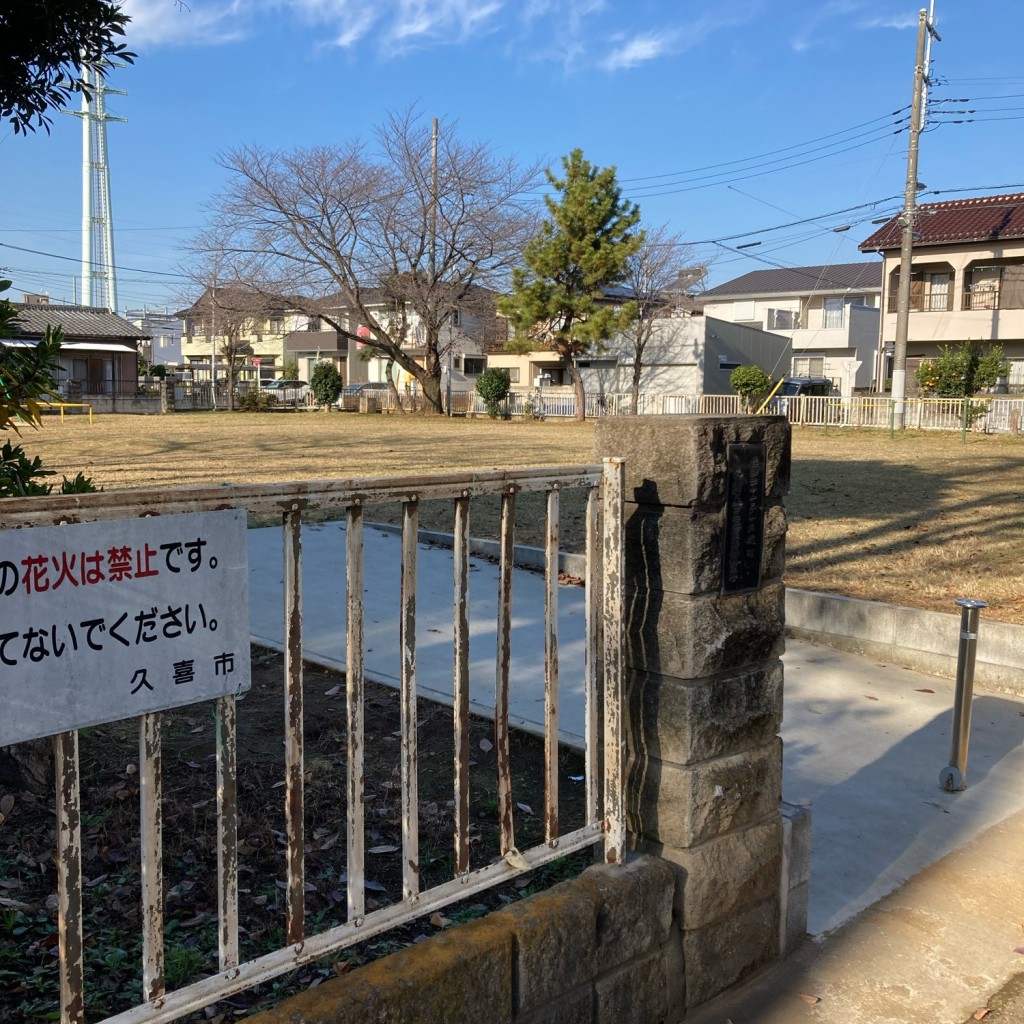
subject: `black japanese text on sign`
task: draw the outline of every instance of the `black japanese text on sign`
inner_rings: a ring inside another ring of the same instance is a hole
[[[238,692],[250,686],[248,580],[245,513],[236,510],[0,532],[0,695],[7,713],[0,718],[0,746]]]

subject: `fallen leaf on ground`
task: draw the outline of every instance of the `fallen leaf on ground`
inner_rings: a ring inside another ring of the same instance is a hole
[[[914,691],[916,692],[932,694],[936,692],[932,689],[926,688],[921,688]]]
[[[442,929],[451,924],[451,920],[438,913],[434,913],[430,918],[430,924],[436,928]]]
[[[330,697],[336,696],[341,690],[340,684],[324,691],[324,695]]]
[[[519,809],[528,814],[533,814],[532,807],[527,804],[519,802],[516,805]]]
[[[400,848],[396,845],[390,844],[382,844],[370,848],[366,851],[371,854],[383,854],[395,852]]]
[[[813,995],[809,995],[804,993],[800,993],[799,998],[805,1002],[812,1005],[819,1003],[821,1001],[819,997]]]
[[[873,701],[878,701],[879,699],[878,697],[870,695],[864,695],[866,699]]]
[[[486,752],[488,752],[493,749],[493,745],[488,739],[484,738],[480,740],[479,745],[480,749]]]
[[[992,1011],[987,1007],[981,1007],[975,1011],[973,1015],[973,1019],[981,1021],[985,1017]]]

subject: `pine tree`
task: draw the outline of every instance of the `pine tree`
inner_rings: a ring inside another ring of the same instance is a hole
[[[514,323],[517,337],[507,347],[523,352],[546,346],[558,355],[572,383],[576,397],[578,421],[585,417],[585,398],[582,377],[575,361],[583,352],[600,353],[606,341],[636,316],[632,301],[617,307],[607,297],[607,290],[626,280],[628,260],[644,242],[644,232],[634,230],[641,219],[638,206],[622,199],[614,167],[601,169],[589,163],[578,148],[561,160],[565,176],[560,179],[547,170],[547,179],[560,198],[545,197],[548,215],[523,252],[526,267],[514,271],[512,295],[500,301],[499,309]]]

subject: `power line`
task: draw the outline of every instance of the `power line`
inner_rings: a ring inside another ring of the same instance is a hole
[[[19,246],[4,242],[0,242],[0,247],[74,263],[81,264],[82,260],[34,249]],[[189,280],[183,275],[143,268],[114,265],[113,269],[157,275],[163,277],[170,277],[179,280]],[[93,266],[106,266],[106,264],[93,261],[84,261]]]
[[[877,117],[842,130],[800,143],[744,158],[701,166],[676,172],[668,172],[660,174],[629,178],[619,178],[620,183],[623,183],[689,175],[695,172],[730,166],[740,163],[745,163],[797,149],[801,149],[819,142],[855,131],[871,124],[891,118],[906,111],[910,107],[903,107],[889,114]]]

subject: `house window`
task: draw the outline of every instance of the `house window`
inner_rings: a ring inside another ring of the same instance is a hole
[[[450,320],[452,327],[461,327],[461,314],[460,309],[456,308],[451,311]]]
[[[799,316],[797,312],[792,310],[778,309],[769,308],[767,320],[768,325],[767,330],[790,330],[799,328]]]
[[[520,368],[516,367],[509,367],[508,370],[510,383],[520,383]]]
[[[824,357],[801,356],[799,357],[794,357],[792,363],[792,371],[794,376],[824,376],[825,362]]]
[[[740,366],[739,362],[724,355],[719,354],[718,360],[719,370],[728,371],[736,369]]]
[[[477,376],[484,372],[486,365],[486,357],[475,357],[465,356],[463,362],[463,371],[466,376]]]
[[[269,333],[278,334],[284,333],[284,317],[281,315],[274,315],[269,318]]]
[[[843,313],[844,301],[842,297],[825,297],[823,305],[823,328],[828,329],[837,329],[843,327]]]
[[[950,287],[950,275],[946,273],[930,273],[926,275],[927,289],[925,303],[925,309],[931,311],[945,311],[949,309]]]
[[[311,332],[317,332],[321,330],[321,323],[319,317],[311,316],[307,319],[306,331]]]

